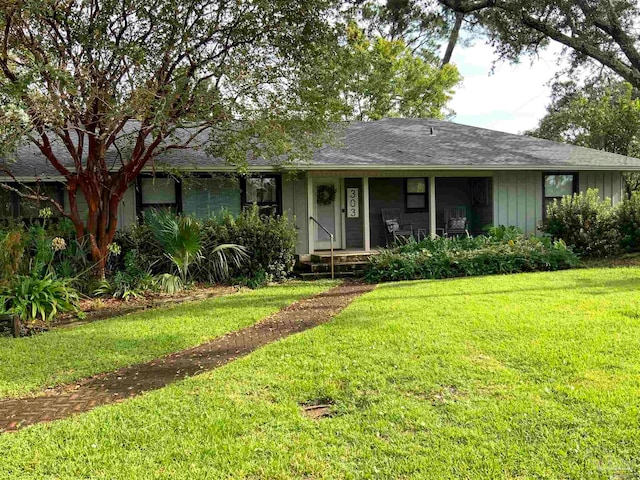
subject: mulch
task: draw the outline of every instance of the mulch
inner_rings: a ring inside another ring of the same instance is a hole
[[[82,317],[72,314],[60,314],[52,328],[69,327],[77,326],[96,321],[125,315],[143,310],[179,304],[187,302],[204,300],[235,293],[241,290],[241,287],[229,286],[211,286],[209,287],[197,287],[172,294],[161,294],[145,295],[128,300],[110,298],[102,299],[88,299],[80,302],[80,309],[83,313]]]
[[[161,388],[173,382],[216,368],[248,354],[260,347],[288,336],[314,327],[330,320],[359,296],[373,289],[373,285],[351,282],[346,282],[327,291],[306,299],[296,302],[255,325],[233,332],[196,347],[147,362],[92,377],[76,383],[59,387],[48,391],[42,396],[0,400],[0,431],[14,431],[33,424],[61,419],[104,405],[122,401],[152,390]]]

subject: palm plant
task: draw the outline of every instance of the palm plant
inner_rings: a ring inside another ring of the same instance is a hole
[[[228,279],[230,275],[230,264],[236,267],[240,267],[249,257],[246,247],[240,245],[227,243],[228,244],[217,244],[210,242],[204,247],[207,253],[206,257],[202,263],[210,282],[222,281]]]
[[[146,220],[154,236],[164,249],[167,257],[176,268],[182,284],[186,284],[189,279],[189,270],[192,265],[200,263],[204,258],[203,251],[207,251],[206,262],[207,269],[211,272],[210,279],[219,280],[226,278],[229,273],[229,262],[239,265],[248,257],[245,247],[235,244],[203,245],[203,236],[200,223],[192,217],[177,216],[167,211],[152,210],[147,217]]]

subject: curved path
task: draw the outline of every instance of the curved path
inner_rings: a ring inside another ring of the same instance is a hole
[[[0,431],[13,431],[32,424],[61,419],[103,405],[121,401],[164,386],[178,380],[219,367],[260,347],[285,337],[314,327],[331,319],[347,306],[357,297],[373,289],[373,285],[347,282],[315,296],[296,302],[262,321],[249,327],[230,333],[199,346],[150,361],[124,368],[51,390],[42,396],[0,400]]]

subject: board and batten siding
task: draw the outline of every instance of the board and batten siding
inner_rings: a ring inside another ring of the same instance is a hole
[[[579,191],[585,191],[591,188],[597,188],[601,197],[607,197],[611,199],[614,205],[619,203],[623,197],[624,185],[624,180],[621,172],[613,171],[584,171],[579,173]]]
[[[283,213],[287,214],[290,220],[295,218],[295,222],[297,234],[296,254],[308,254],[309,246],[308,234],[309,224],[307,185],[306,177],[302,175],[293,178],[283,175],[282,182],[282,203]]]
[[[542,221],[543,217],[542,180],[544,171],[495,171],[493,177],[494,225],[516,226],[523,230],[526,235],[539,234],[537,227]],[[622,173],[618,171],[578,171],[579,191],[585,191],[590,188],[597,188],[601,197],[610,197],[615,205],[622,199],[623,181]]]
[[[542,219],[542,171],[495,171],[493,177],[494,225],[517,226],[528,235],[536,234],[537,226]]]

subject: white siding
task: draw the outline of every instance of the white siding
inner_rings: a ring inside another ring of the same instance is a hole
[[[295,224],[297,229],[298,237],[296,249],[296,254],[304,254],[308,253],[308,219],[307,196],[307,183],[306,179],[303,175],[293,178],[283,175],[282,188],[282,196],[283,212],[286,212],[290,219],[295,219]]]

